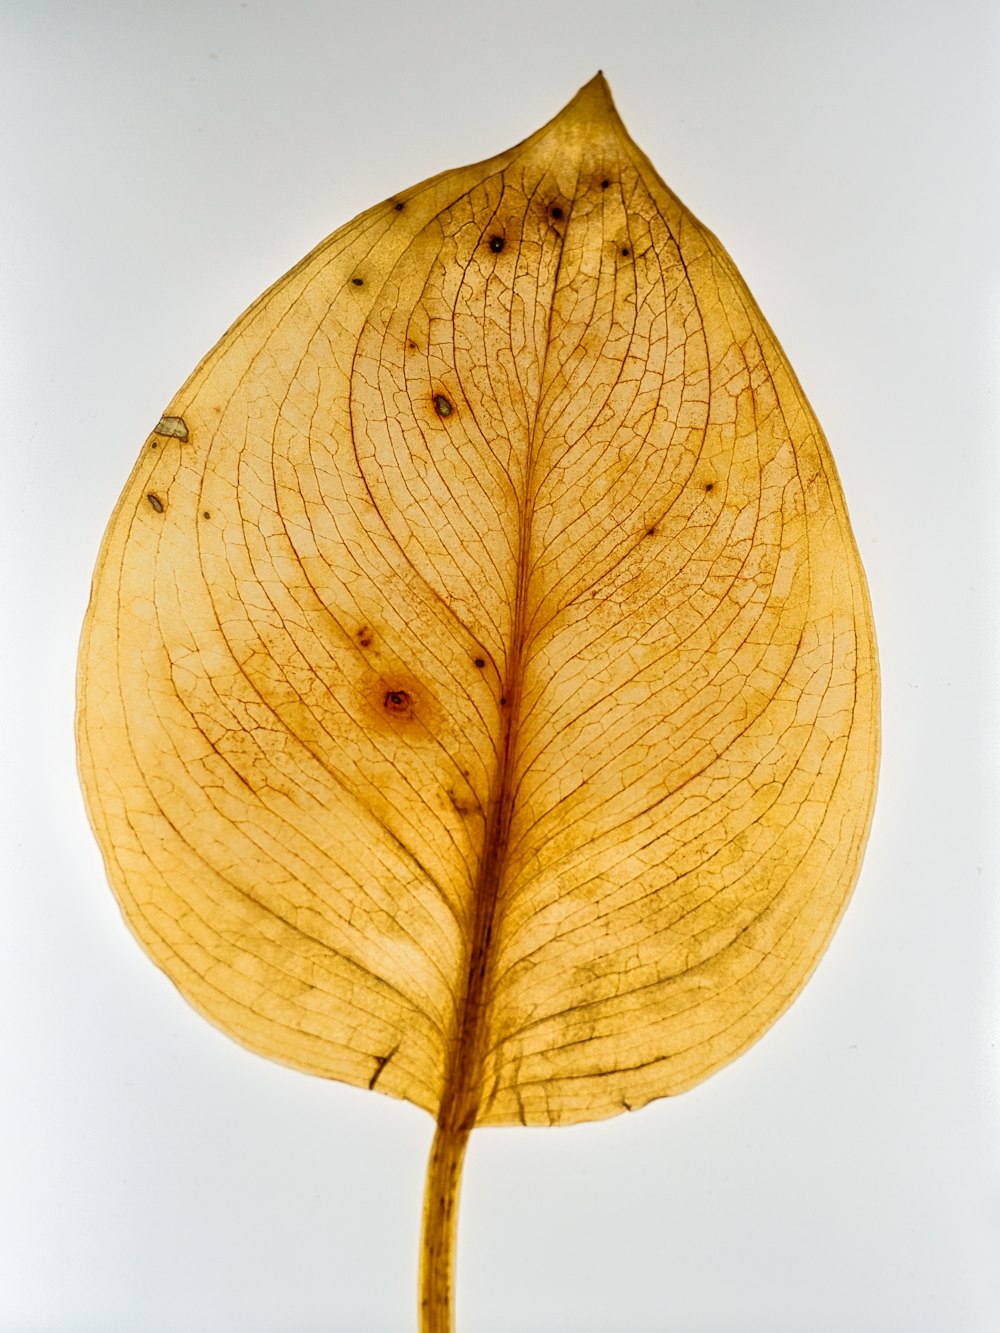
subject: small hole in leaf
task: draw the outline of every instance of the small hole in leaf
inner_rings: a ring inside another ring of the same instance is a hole
[[[504,248],[505,243],[504,238],[498,235],[491,236],[489,243],[489,247],[492,252],[497,253],[501,252]]]
[[[611,182],[607,179],[603,179],[601,182],[601,187],[603,191],[608,188]]]
[[[434,400],[434,404],[435,410],[440,417],[445,418],[450,416],[454,410],[452,403],[442,394],[436,394]]]
[[[561,220],[564,215],[562,208],[558,206],[554,206],[551,210],[551,217],[556,220]]]
[[[155,512],[159,514],[163,513],[165,508],[162,501],[158,495],[154,493],[147,493],[146,498],[148,502]]]
[[[387,711],[395,713],[402,713],[409,710],[410,702],[410,697],[408,693],[404,691],[392,690],[386,692],[384,698],[384,706]]]
[[[358,286],[363,286],[363,279],[358,277],[352,278],[353,285]]]

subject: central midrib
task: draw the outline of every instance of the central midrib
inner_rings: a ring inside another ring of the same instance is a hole
[[[501,704],[503,722],[495,780],[489,801],[482,854],[473,893],[473,930],[464,979],[464,988],[457,1003],[454,1036],[450,1044],[438,1120],[442,1134],[464,1140],[475,1125],[483,1095],[483,1070],[486,1009],[495,957],[494,939],[501,905],[499,899],[513,808],[513,767],[522,701],[528,568],[539,418],[545,395],[553,319],[566,240],[571,223],[576,184],[567,201],[567,214],[554,274],[537,400],[528,438],[523,490],[518,507],[517,570],[511,638]]]

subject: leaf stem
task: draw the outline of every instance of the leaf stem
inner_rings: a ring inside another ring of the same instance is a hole
[[[437,1126],[430,1153],[425,1190],[421,1255],[420,1290],[420,1333],[454,1333],[454,1300],[453,1287],[459,1193],[462,1167],[470,1130],[469,1124],[454,1126],[444,1119]]]

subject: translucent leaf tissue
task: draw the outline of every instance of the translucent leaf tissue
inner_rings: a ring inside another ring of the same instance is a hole
[[[463,1151],[474,1126],[557,1125],[609,1116],[690,1087],[744,1051],[794,999],[829,941],[857,875],[874,802],[878,747],[877,671],[870,605],[839,482],[822,432],[779,345],[721,244],[680,204],[627,134],[599,74],[555,119],[511,151],[403,191],[341,228],[263,295],[197,367],[145,443],[103,541],[80,655],[78,729],[81,774],[92,822],[126,919],[149,954],[200,1012],[247,1047],[296,1068],[409,1100],[437,1118],[425,1207],[420,1303],[422,1333],[452,1329],[455,1226]]]

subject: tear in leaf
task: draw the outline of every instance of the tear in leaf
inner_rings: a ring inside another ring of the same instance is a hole
[[[448,1329],[458,1174],[469,1130],[483,1124],[563,1124],[613,1115],[690,1087],[747,1048],[792,1001],[825,947],[856,876],[873,804],[877,758],[877,682],[869,600],[837,478],[821,431],[778,344],[724,250],[667,189],[624,130],[600,75],[549,124],[509,153],[418,185],[337,231],[251,307],[196,370],[156,429],[189,443],[143,453],[110,523],[98,566],[81,652],[78,725],[81,771],[91,817],[126,919],[152,957],[202,1013],[248,1047],[301,1069],[411,1100],[439,1119],[428,1182],[422,1298],[424,1330]]]

